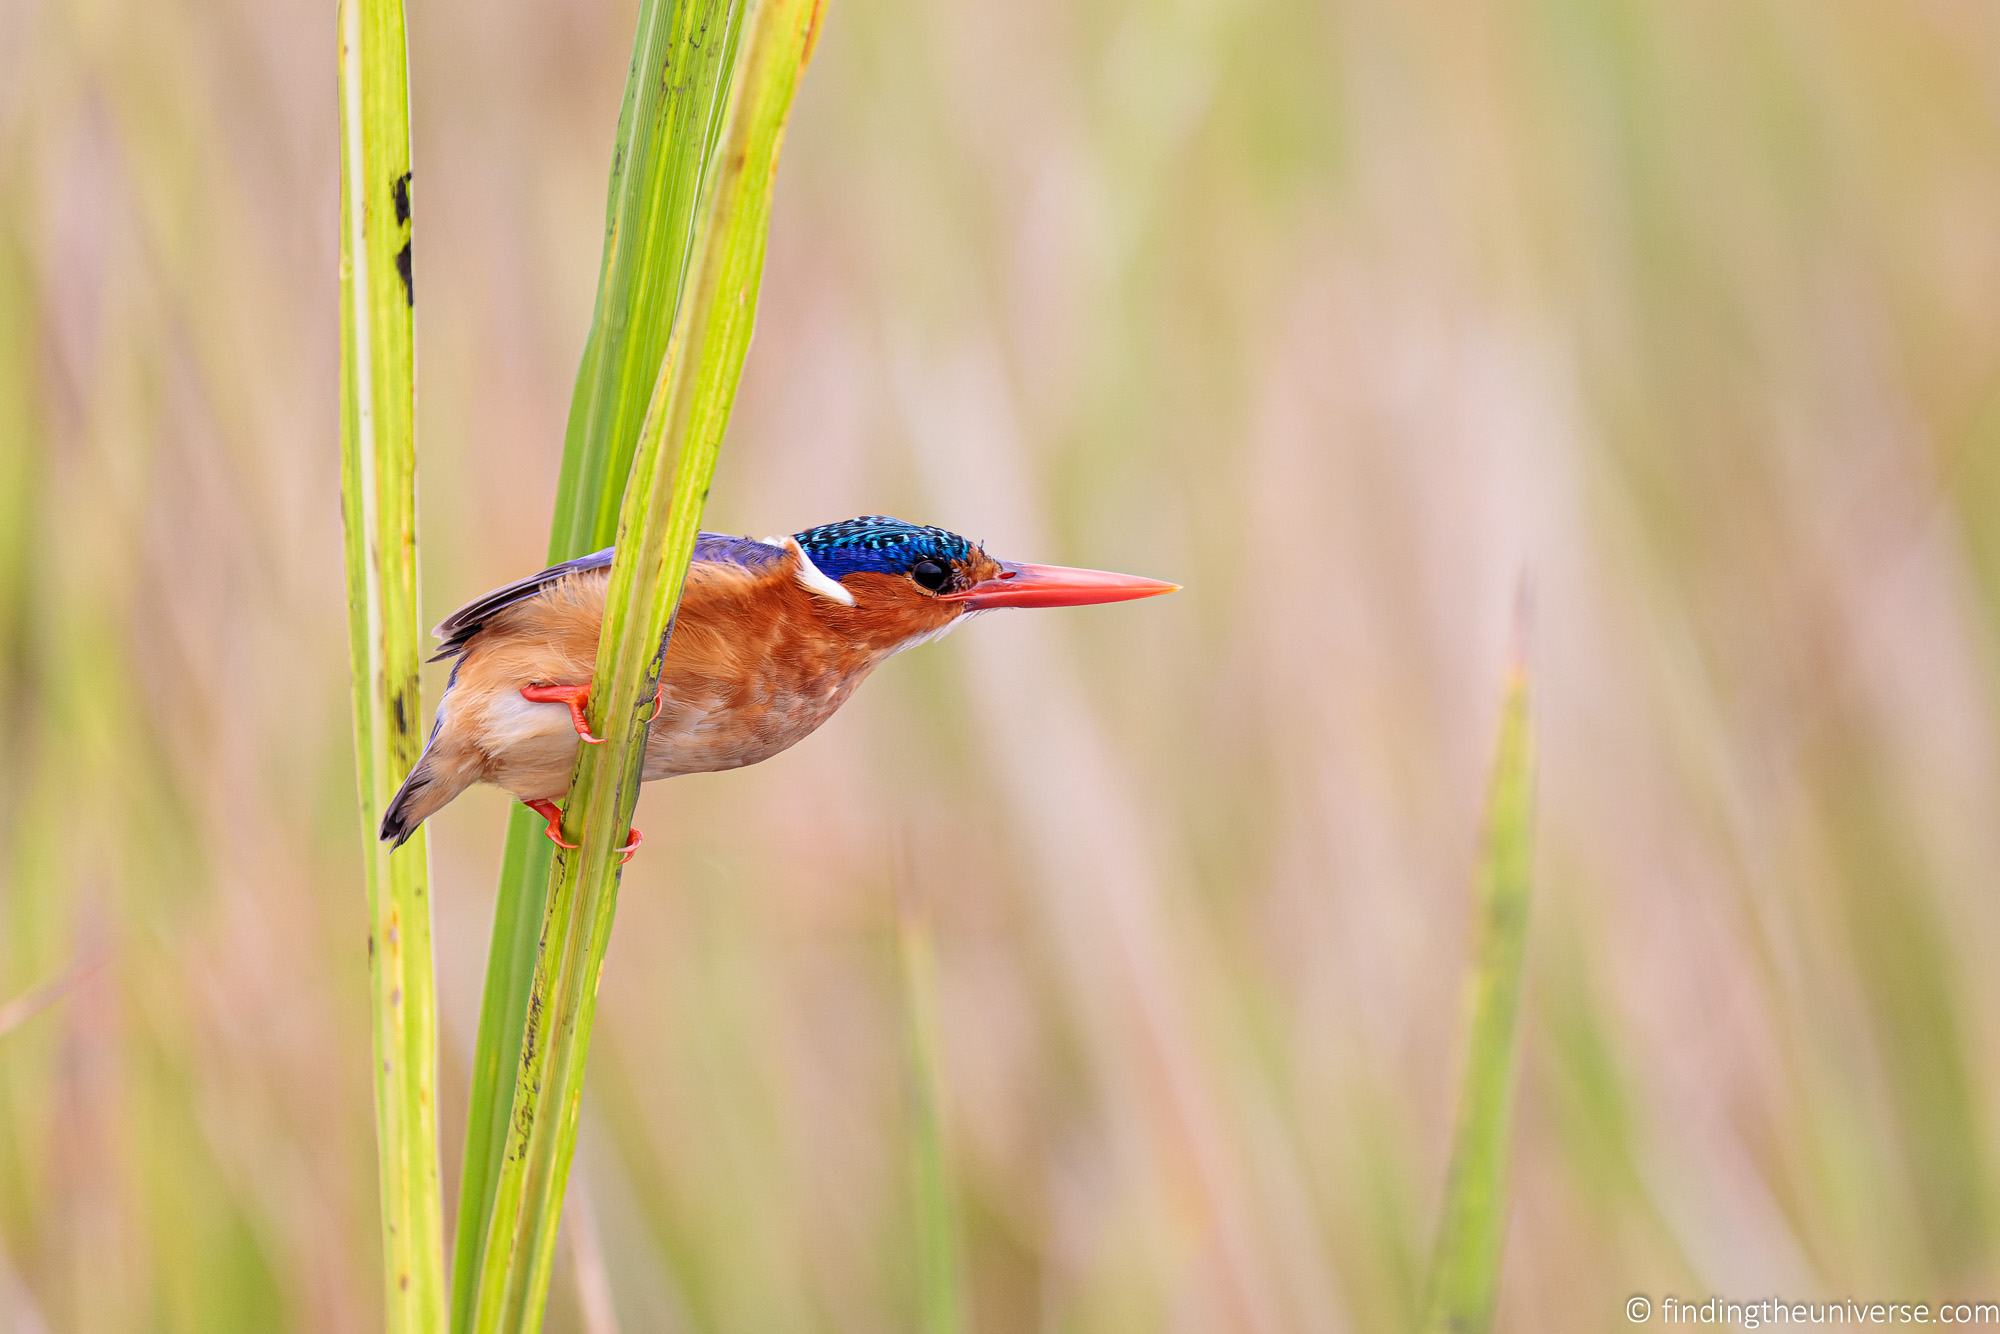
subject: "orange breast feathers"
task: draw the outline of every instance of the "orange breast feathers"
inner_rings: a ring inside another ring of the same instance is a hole
[[[705,561],[691,567],[664,668],[662,711],[650,726],[644,774],[646,780],[758,763],[799,741],[831,716],[883,655],[870,626],[837,624],[853,613],[805,589],[785,561],[757,568]],[[458,782],[491,782],[525,799],[557,798],[567,791],[579,741],[564,706],[523,700],[520,689],[535,684],[587,684],[592,678],[608,580],[604,570],[587,570],[563,577],[536,596],[497,613],[468,644],[440,708],[434,762]]]

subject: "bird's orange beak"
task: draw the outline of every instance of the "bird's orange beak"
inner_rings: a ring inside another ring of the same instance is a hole
[[[1158,596],[1179,590],[1176,584],[1112,572],[1056,566],[1002,562],[1002,573],[964,590],[939,596],[939,601],[958,602],[973,610],[1007,607],[1061,607],[1108,603]]]

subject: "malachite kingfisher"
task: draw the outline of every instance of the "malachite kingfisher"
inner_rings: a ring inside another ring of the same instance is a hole
[[[672,628],[645,745],[644,781],[757,764],[797,743],[825,722],[874,668],[899,651],[936,638],[989,608],[1074,606],[1144,598],[1176,591],[1172,583],[1101,571],[1000,561],[955,532],[881,516],[864,516],[766,540],[700,533]],[[594,743],[585,715],[614,550],[607,549],[556,565],[476,599],[435,628],[442,647],[432,661],[455,659],[424,752],[386,809],[379,836],[395,845],[470,785],[487,782],[508,790],[545,819],[547,836],[566,848],[557,800],[567,793],[579,744]],[[635,829],[624,849],[628,859],[641,840]]]

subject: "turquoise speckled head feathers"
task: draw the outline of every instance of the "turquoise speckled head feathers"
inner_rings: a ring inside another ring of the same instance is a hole
[[[812,527],[793,536],[826,576],[838,581],[855,572],[902,573],[925,557],[951,566],[964,562],[978,546],[962,536],[939,527],[914,524],[887,516],[870,515]]]

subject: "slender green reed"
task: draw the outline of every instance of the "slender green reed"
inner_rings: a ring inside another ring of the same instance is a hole
[[[1518,661],[1510,670],[1504,692],[1475,898],[1474,958],[1467,984],[1466,1061],[1446,1190],[1430,1275],[1425,1328],[1433,1334],[1473,1334],[1489,1327],[1498,1285],[1508,1204],[1506,1182],[1516,1062],[1516,1027],[1530,908],[1533,837],[1533,744],[1526,673]]]
[[[338,9],[341,178],[342,487],[357,765],[369,906],[375,1088],[388,1328],[393,1331],[442,1330],[445,1310],[442,1209],[436,1112],[436,1018],[426,840],[421,830],[394,853],[376,837],[376,825],[400,779],[422,752],[415,526],[414,378],[410,142],[405,25],[402,0],[343,0]]]
[[[642,0],[612,158],[603,253],[595,312],[572,401],[548,554],[552,563],[611,544],[616,534],[617,517],[644,416],[685,282],[693,222],[709,157],[721,120],[739,34],[740,0]],[[553,851],[538,822],[522,809],[509,826],[472,1070],[453,1267],[453,1329],[468,1330],[494,1190],[506,1141],[514,1085]]]
[[[928,1334],[960,1334],[967,1326],[964,1292],[963,1248],[958,1226],[957,1185],[945,1139],[943,1121],[943,1083],[938,1025],[935,945],[928,920],[917,910],[905,909],[898,928],[906,1028],[908,1073],[915,1126],[911,1141],[911,1176],[914,1190],[918,1327]]]
[[[567,801],[564,826],[582,846],[555,858],[534,969],[505,1151],[494,1190],[473,1318],[476,1331],[538,1329],[548,1286],[564,1185],[573,1152],[597,988],[616,903],[620,844],[637,801],[646,717],[664,654],[664,638],[680,594],[723,433],[747,352],[764,258],[771,191],[785,120],[817,32],[819,0],[754,0],[746,7],[727,106],[695,216],[686,286],[646,409],[623,501],[592,690],[592,724],[608,742],[582,750]]]

